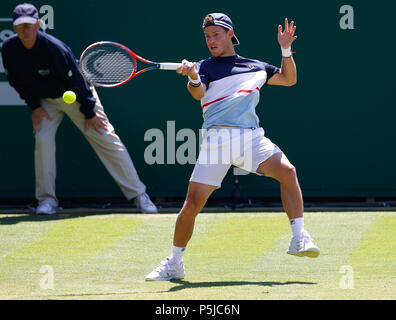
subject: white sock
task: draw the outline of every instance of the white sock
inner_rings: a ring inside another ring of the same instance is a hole
[[[172,249],[171,258],[169,258],[175,262],[179,262],[182,261],[183,257],[186,247],[177,247],[173,245],[172,244]]]
[[[304,219],[302,216],[301,218],[297,218],[293,219],[290,220],[291,229],[292,229],[293,236],[300,236],[302,233],[304,229]]]

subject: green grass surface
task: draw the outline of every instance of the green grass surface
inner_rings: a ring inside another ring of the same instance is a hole
[[[22,214],[0,215],[0,299],[137,299],[166,300],[181,299],[185,300],[212,299],[228,300],[301,299],[396,299],[396,212],[313,212],[304,214],[306,228],[322,251],[318,259],[292,257],[286,254],[292,232],[284,213],[204,213],[197,218],[195,232],[185,254],[186,277],[182,280],[167,282],[145,282],[144,277],[170,253],[176,214],[147,215],[133,214],[60,214],[55,217],[44,217]],[[50,277],[53,270],[53,289],[48,288]]]

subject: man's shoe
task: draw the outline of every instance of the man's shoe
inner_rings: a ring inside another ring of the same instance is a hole
[[[180,263],[176,263],[172,261],[168,256],[166,260],[161,262],[161,265],[154,270],[146,276],[145,280],[148,281],[168,281],[174,279],[180,279],[184,278],[185,274],[183,259]]]
[[[287,252],[288,254],[300,257],[304,257],[306,256],[311,258],[315,258],[319,256],[320,252],[320,250],[313,242],[313,240],[308,233],[304,230],[300,236],[293,237],[291,240],[289,248]]]
[[[152,202],[147,194],[148,193],[144,193],[140,195],[138,195],[135,199],[135,203],[138,209],[140,209],[142,213],[156,213],[159,211],[158,210],[154,203]]]
[[[36,214],[39,215],[51,215],[56,214],[56,207],[47,202],[42,202],[36,209]]]

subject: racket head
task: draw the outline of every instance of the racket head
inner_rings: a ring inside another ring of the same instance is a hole
[[[85,49],[80,58],[80,69],[83,76],[91,85],[102,87],[114,87],[119,86],[127,82],[135,76],[137,67],[136,56],[132,51],[123,45],[116,42],[106,41],[100,41],[92,44]]]

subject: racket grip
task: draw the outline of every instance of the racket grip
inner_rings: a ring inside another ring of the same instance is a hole
[[[163,62],[165,63],[160,63],[160,69],[163,70],[177,70],[177,68],[181,66],[181,63],[171,63]]]

